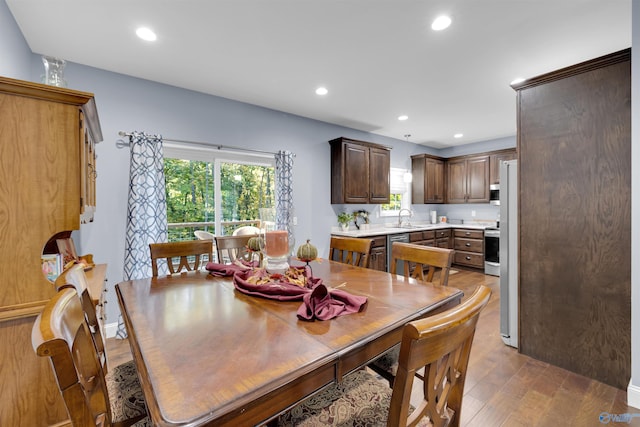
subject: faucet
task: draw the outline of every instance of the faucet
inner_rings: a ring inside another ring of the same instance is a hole
[[[400,210],[398,216],[398,225],[397,225],[399,228],[402,227],[402,215],[403,211],[407,211],[409,213],[408,218],[412,217],[412,212],[410,209],[404,208]],[[407,223],[408,225],[410,224],[408,223]]]

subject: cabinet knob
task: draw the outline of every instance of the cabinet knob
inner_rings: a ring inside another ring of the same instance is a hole
[[[466,232],[465,234],[466,236],[470,236],[472,234],[470,232]]]
[[[470,243],[466,243],[465,245],[466,247],[470,247],[472,245]]]
[[[470,256],[466,256],[465,259],[467,260],[471,260],[471,257]]]

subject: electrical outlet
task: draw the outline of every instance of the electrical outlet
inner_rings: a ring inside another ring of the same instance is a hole
[[[292,220],[294,226],[298,225],[298,222],[297,217],[294,216]]]
[[[476,212],[477,211],[473,210],[471,212],[471,217],[475,217],[476,216]]]

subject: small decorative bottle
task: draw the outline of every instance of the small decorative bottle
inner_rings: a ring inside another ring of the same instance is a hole
[[[42,83],[53,86],[62,87],[67,87],[67,83],[64,77],[64,69],[66,64],[65,60],[47,56],[42,56],[42,60],[45,68],[45,73],[42,77]]]

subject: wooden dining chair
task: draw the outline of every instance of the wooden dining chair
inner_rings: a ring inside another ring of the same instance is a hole
[[[142,390],[133,361],[115,367],[106,375],[101,367],[80,300],[75,289],[61,289],[45,306],[43,310],[37,317],[32,329],[32,345],[37,355],[49,358],[73,427],[99,426],[122,426],[151,427]]]
[[[361,238],[355,238],[336,236],[331,236],[329,252],[329,259],[336,261],[366,268],[368,267],[370,253],[373,242],[373,239]]]
[[[230,236],[217,236],[215,238],[218,262],[222,264],[227,263],[232,263],[237,260],[252,261],[254,257],[254,253],[248,250],[248,243],[251,238],[256,236],[256,234],[240,234],[242,235]]]
[[[419,245],[409,243],[393,242],[391,250],[391,258],[390,273],[395,274],[399,269],[399,265],[402,264],[402,274],[406,277],[411,277],[428,282],[433,282],[436,272],[440,275],[437,284],[444,286],[448,285],[448,279],[455,251],[450,249]]]
[[[101,364],[106,374],[108,362],[105,347],[105,342],[94,303],[89,293],[87,279],[84,270],[83,264],[73,264],[67,268],[56,278],[55,283],[56,289],[60,291],[67,288],[71,288],[75,290],[79,296],[85,317]]]
[[[278,426],[327,426],[331,425],[358,426],[364,425],[413,426],[459,426],[464,388],[470,351],[479,315],[488,302],[491,292],[487,286],[480,285],[468,299],[458,306],[436,315],[409,323],[403,328],[398,374],[392,390],[388,385],[366,370],[359,370],[345,377],[341,383],[332,385],[307,399],[278,418]],[[424,370],[424,386],[415,389],[422,390],[420,403],[414,409],[410,403],[413,385],[418,370]]]
[[[404,277],[411,277],[428,282],[432,282],[437,273],[438,280],[436,284],[447,287],[450,270],[454,255],[454,250],[399,242],[393,242],[391,250],[391,258],[390,273],[395,274],[400,268]],[[376,360],[369,364],[369,367],[393,385],[397,371],[400,350],[400,346],[396,345]]]
[[[187,271],[194,271],[200,269],[204,262],[203,255],[207,255],[206,261],[213,259],[213,242],[210,240],[193,240],[189,241],[184,241],[164,243],[153,243],[149,245],[150,249],[152,268],[152,277],[158,277],[158,259],[166,259],[167,266],[170,275],[178,273],[184,269]],[[173,263],[175,259],[179,260],[177,265]],[[189,262],[191,257],[194,262]]]

